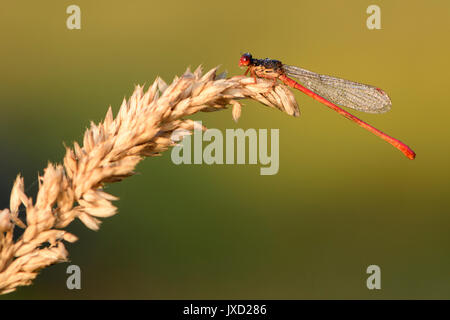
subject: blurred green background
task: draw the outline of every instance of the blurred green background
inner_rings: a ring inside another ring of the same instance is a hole
[[[240,53],[248,51],[261,58],[270,57],[322,73],[380,86],[393,98],[392,111],[381,115],[354,113],[368,122],[412,146],[418,157],[412,162],[388,144],[306,96],[296,92],[302,114],[298,119],[252,102],[246,102],[239,124],[233,123],[230,110],[194,115],[209,128],[280,128],[280,171],[275,176],[260,176],[259,165],[173,165],[168,151],[162,157],[147,159],[138,166],[139,174],[106,189],[119,197],[119,214],[105,220],[99,232],[91,232],[77,220],[68,228],[81,239],[67,246],[72,262],[82,269],[82,290],[66,290],[66,263],[44,269],[32,286],[23,287],[1,299],[18,298],[233,299],[311,299],[450,298],[450,214],[449,179],[450,142],[448,90],[450,41],[449,1],[279,1],[275,2],[221,1],[74,1],[4,2],[0,14],[1,51],[0,56],[0,92],[1,208],[8,207],[10,190],[17,172],[24,175],[28,194],[37,192],[36,177],[49,161],[60,162],[64,154],[63,142],[80,141],[90,121],[100,122],[110,104],[116,113],[123,97],[128,97],[136,84],[149,84],[159,75],[169,82],[189,66],[203,65],[206,69],[220,65],[232,75],[243,73],[237,66]],[[82,30],[66,29],[66,7],[72,4],[81,6]],[[373,263],[381,267],[382,290],[366,289],[366,268]],[[372,4],[380,5],[382,30],[368,30],[366,8]]]

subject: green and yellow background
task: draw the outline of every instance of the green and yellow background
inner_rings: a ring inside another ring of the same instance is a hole
[[[219,65],[232,76],[243,72],[236,66],[241,52],[250,51],[257,58],[271,57],[318,72],[379,86],[389,94],[393,102],[392,111],[381,115],[354,113],[366,121],[410,145],[418,155],[413,162],[386,143],[301,93],[295,93],[302,111],[298,119],[253,102],[246,102],[238,125],[233,122],[230,110],[193,116],[209,128],[280,129],[280,170],[276,176],[260,176],[259,165],[173,165],[169,150],[162,157],[147,159],[138,166],[138,174],[106,189],[118,197],[119,215],[106,219],[97,233],[89,230],[77,220],[68,227],[80,240],[67,246],[72,264],[79,265],[82,271],[82,290],[66,289],[66,263],[44,269],[32,286],[21,288],[1,299],[89,299],[93,298],[156,299],[351,299],[450,298],[450,146],[449,61],[450,3],[446,1],[248,1],[16,1],[3,4],[0,13],[1,50],[0,55],[0,208],[8,207],[10,190],[17,173],[22,172],[29,195],[37,193],[36,178],[49,161],[60,162],[64,154],[63,142],[80,141],[90,121],[100,122],[110,104],[116,113],[123,98],[130,96],[135,84],[149,84],[159,75],[169,82],[188,67],[202,65],[207,69]],[[81,30],[66,29],[66,8],[73,3],[81,7]],[[372,4],[380,5],[382,30],[368,30],[366,8]],[[382,290],[368,290],[366,268],[372,264],[380,265]]]

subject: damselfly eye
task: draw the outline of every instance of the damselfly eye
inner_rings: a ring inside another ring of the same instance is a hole
[[[252,55],[249,53],[244,53],[241,57],[239,63],[240,66],[248,66],[250,63],[252,59]]]

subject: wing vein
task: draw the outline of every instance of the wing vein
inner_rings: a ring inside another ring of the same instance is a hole
[[[283,65],[283,69],[288,76],[298,79],[304,86],[326,99],[335,104],[361,111],[369,113],[382,113],[390,110],[391,102],[390,98],[385,92],[378,88],[373,86],[347,80],[326,75],[318,74],[308,70],[293,66]]]

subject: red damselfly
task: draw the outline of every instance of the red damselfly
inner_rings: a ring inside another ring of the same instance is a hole
[[[332,109],[383,139],[404,153],[410,159],[414,159],[415,155],[414,151],[402,142],[386,134],[339,107],[337,105],[348,107],[353,109],[370,113],[382,113],[388,111],[391,105],[391,101],[388,95],[384,91],[379,88],[372,86],[330,76],[318,74],[311,71],[294,66],[286,65],[280,61],[271,59],[254,59],[250,53],[246,53],[241,56],[239,66],[248,68],[244,75],[250,73],[254,77],[256,83],[256,77],[271,79],[275,82],[279,80],[288,86],[297,89]],[[291,78],[297,78],[301,84]]]

